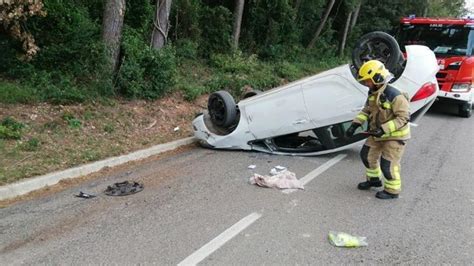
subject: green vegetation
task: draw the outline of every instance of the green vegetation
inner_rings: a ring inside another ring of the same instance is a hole
[[[25,142],[20,144],[20,149],[24,151],[31,152],[38,150],[38,149],[40,145],[40,141],[36,138],[32,137],[34,138],[31,138]]]
[[[110,50],[102,36],[105,3],[112,0],[88,0],[74,1],[52,0],[16,0],[0,4],[0,148],[0,186],[21,179],[136,150],[147,146],[191,135],[189,124],[194,114],[200,112],[203,105],[201,95],[224,89],[238,97],[249,87],[263,91],[348,62],[352,46],[360,35],[375,30],[392,32],[401,17],[426,12],[428,16],[457,16],[461,14],[464,0],[441,0],[437,1],[417,0],[397,1],[353,0],[336,0],[320,34],[313,46],[309,47],[330,0],[245,0],[238,47],[232,42],[235,0],[172,0],[169,22],[170,26],[164,48],[152,49],[151,38],[156,10],[155,1],[143,0],[124,0],[126,7],[120,43],[117,69],[110,69]],[[339,49],[347,19],[360,7],[356,22],[348,33],[346,46],[340,57]],[[177,132],[171,129],[179,125],[181,129]],[[197,103],[181,102],[183,98]]]
[[[2,119],[0,123],[0,139],[20,139],[22,135],[22,130],[25,126],[25,125],[21,123],[16,121],[14,118],[10,117],[5,117],[7,118]]]
[[[234,0],[205,1],[195,0],[173,0],[170,16],[170,30],[166,47],[157,51],[150,47],[150,38],[155,10],[152,0],[126,1],[125,19],[121,42],[120,65],[116,74],[107,69],[106,49],[101,38],[102,18],[105,2],[101,0],[69,1],[55,0],[43,0],[44,7],[32,15],[25,15],[21,29],[26,29],[26,35],[34,37],[33,53],[27,56],[28,60],[22,54],[25,44],[22,38],[0,38],[0,101],[4,103],[30,103],[46,101],[55,104],[68,104],[94,101],[112,97],[155,99],[173,91],[181,90],[189,101],[200,95],[221,89],[230,89],[236,94],[246,85],[263,90],[347,61],[347,57],[336,58],[338,46],[348,13],[353,12],[361,0],[337,1],[314,48],[308,49],[308,44],[320,22],[329,1],[323,0],[307,1],[272,0],[246,1],[243,16],[238,50],[231,47]],[[357,23],[349,33],[347,55],[354,40],[362,34],[374,30],[392,31],[401,16],[428,11],[431,16],[462,13],[462,0],[431,3],[425,0],[395,1],[385,1],[365,0],[361,5]]]
[[[69,113],[64,113],[62,117],[66,121],[68,126],[73,129],[81,128],[82,124],[82,122],[77,118],[73,115]]]

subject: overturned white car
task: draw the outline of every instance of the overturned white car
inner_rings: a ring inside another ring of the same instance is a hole
[[[236,104],[232,96],[223,90],[209,95],[208,110],[196,117],[193,123],[194,134],[203,146],[218,149],[231,149],[254,150],[276,154],[301,155],[316,155],[333,152],[348,148],[364,140],[368,136],[362,133],[367,127],[360,128],[353,137],[347,137],[344,133],[363,106],[367,98],[368,88],[358,83],[354,76],[361,62],[371,59],[382,60],[395,76],[392,85],[410,96],[411,123],[415,122],[424,114],[434,101],[439,90],[435,75],[439,69],[434,53],[427,47],[418,45],[406,46],[407,54],[405,61],[398,51],[393,52],[395,48],[388,47],[396,41],[390,40],[390,45],[383,45],[389,38],[378,33],[359,43],[357,58],[352,65],[344,65],[262,93],[250,93]],[[396,63],[386,63],[395,58]],[[382,35],[382,40],[376,39]]]

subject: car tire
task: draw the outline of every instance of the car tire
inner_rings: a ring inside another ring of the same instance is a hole
[[[458,107],[458,112],[459,116],[467,118],[471,117],[472,113],[472,103],[463,103],[465,104],[460,104]]]
[[[400,77],[404,69],[405,64],[405,60],[398,44],[394,37],[384,32],[376,31],[364,35],[357,41],[352,52],[352,65],[358,70],[364,62],[375,59],[381,61],[385,66],[395,77],[393,81],[399,77]]]
[[[262,93],[262,91],[258,90],[251,90],[246,92],[242,95],[241,99],[245,99],[258,95]]]
[[[208,110],[210,117],[212,123],[216,126],[226,128],[230,126],[235,123],[237,116],[237,109],[235,101],[231,94],[225,91],[218,91],[211,94],[208,99]]]

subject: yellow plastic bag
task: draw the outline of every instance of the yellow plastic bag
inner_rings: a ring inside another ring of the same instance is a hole
[[[354,236],[348,234],[343,232],[340,232],[330,231],[328,237],[330,243],[335,246],[340,247],[350,247],[348,248],[367,246],[368,244],[366,241],[366,237]]]

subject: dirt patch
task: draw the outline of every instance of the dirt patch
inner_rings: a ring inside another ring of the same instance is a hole
[[[25,125],[20,140],[0,140],[0,186],[22,179],[65,169],[82,164],[135,151],[182,138],[192,136],[191,122],[198,113],[206,109],[207,102],[207,95],[203,95],[193,102],[186,101],[180,93],[174,93],[165,98],[154,101],[122,101],[116,100],[106,104],[83,104],[62,106],[49,104],[25,105],[16,104],[12,105],[0,104],[0,120],[6,117],[11,117]]]

